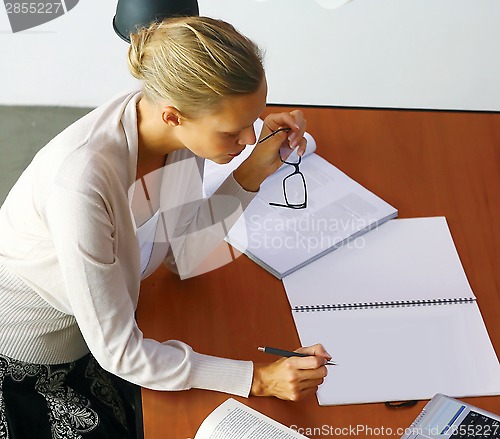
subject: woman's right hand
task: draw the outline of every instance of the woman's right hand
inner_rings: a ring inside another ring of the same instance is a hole
[[[274,396],[281,399],[293,401],[298,401],[311,394],[316,393],[318,386],[322,383],[328,372],[325,363],[331,359],[331,358],[322,345],[318,344],[313,346],[298,349],[295,351],[310,355],[306,357],[296,357],[282,358],[272,363],[258,364],[254,364],[254,374],[250,395],[259,396]]]
[[[234,171],[233,175],[237,182],[246,190],[255,192],[259,190],[260,185],[266,178],[277,170],[282,164],[280,157],[280,148],[285,144],[291,148],[290,150],[297,148],[297,154],[302,155],[305,153],[307,140],[304,136],[307,123],[303,116],[302,110],[294,110],[293,111],[270,114],[264,120],[263,128],[260,134],[261,139],[281,128],[287,128],[287,131],[280,131],[260,144],[258,141],[249,157]]]

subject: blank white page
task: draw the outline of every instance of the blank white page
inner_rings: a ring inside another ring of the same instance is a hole
[[[476,302],[459,304],[329,311],[292,312],[302,345],[322,343],[338,365],[328,367],[329,373],[317,394],[320,405],[328,405],[422,399],[428,399],[438,392],[457,397],[500,394],[500,367]]]
[[[283,280],[288,299],[292,307],[361,303],[463,298],[474,298],[447,225],[445,217],[395,219],[388,222],[287,276]]]

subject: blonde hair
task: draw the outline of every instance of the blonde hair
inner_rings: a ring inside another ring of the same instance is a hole
[[[225,96],[249,94],[257,91],[264,77],[261,53],[256,45],[232,26],[224,21],[203,17],[182,17],[169,19],[155,23],[131,35],[131,43],[128,54],[129,67],[133,76],[143,82],[143,94],[149,100],[156,103],[169,102],[187,117],[194,117],[216,107]]]

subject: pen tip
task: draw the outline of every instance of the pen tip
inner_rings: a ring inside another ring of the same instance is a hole
[[[265,348],[263,347],[258,347],[258,350],[264,352],[265,350]]]

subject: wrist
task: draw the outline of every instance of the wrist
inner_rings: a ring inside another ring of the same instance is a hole
[[[266,393],[266,388],[264,376],[265,376],[265,370],[266,364],[258,364],[254,363],[253,374],[253,378],[251,387],[250,394],[254,396],[268,396]]]
[[[259,172],[246,161],[244,161],[233,173],[234,178],[242,188],[250,192],[256,192],[260,189],[260,184],[264,181],[267,175],[263,175]]]

